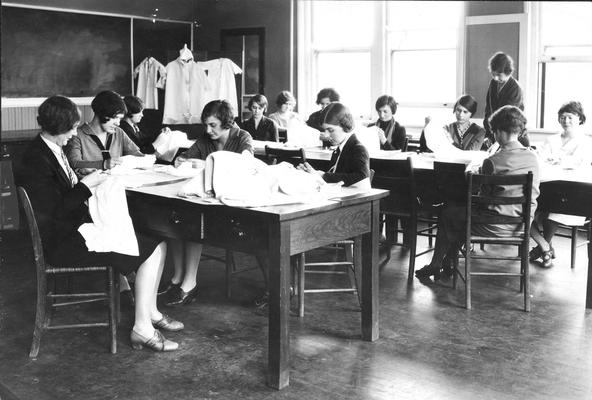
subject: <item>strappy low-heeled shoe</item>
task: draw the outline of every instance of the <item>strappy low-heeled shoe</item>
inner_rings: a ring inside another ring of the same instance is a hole
[[[552,255],[552,250],[548,250],[550,251],[543,251],[542,254],[542,258],[541,267],[546,268],[550,268],[553,266]]]
[[[179,331],[184,329],[184,324],[181,322],[171,318],[167,314],[162,314],[162,318],[157,321],[152,320],[152,325],[156,328],[174,332],[175,331]]]
[[[532,248],[529,253],[529,259],[530,261],[534,261],[542,257],[543,252],[540,246],[535,246],[537,247]]]
[[[429,265],[427,265],[415,272],[415,276],[421,281],[422,280],[429,279],[432,275],[434,278],[434,280],[439,280],[441,276],[441,272],[440,269],[434,268]]]
[[[131,340],[131,345],[134,350],[140,350],[144,347],[149,348],[155,351],[174,351],[179,347],[178,343],[166,339],[156,328],[152,337],[148,338],[132,330],[130,338]]]

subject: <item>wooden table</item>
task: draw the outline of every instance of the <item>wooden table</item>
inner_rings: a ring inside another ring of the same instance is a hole
[[[139,231],[168,238],[187,239],[247,253],[260,252],[267,255],[269,262],[269,313],[268,368],[267,385],[280,390],[289,385],[290,346],[289,342],[290,272],[290,256],[345,239],[361,236],[362,253],[356,257],[361,266],[362,309],[361,318],[362,340],[375,341],[379,338],[378,293],[378,223],[380,199],[388,195],[388,191],[373,189],[362,194],[352,194],[337,200],[320,200],[312,204],[299,204],[253,208],[242,208],[200,203],[199,199],[183,199],[176,195],[183,182],[170,184],[128,189],[128,205],[135,228]]]

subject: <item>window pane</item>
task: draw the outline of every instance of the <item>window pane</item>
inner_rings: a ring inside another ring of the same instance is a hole
[[[447,1],[443,2],[431,1],[392,1],[388,3],[388,24],[390,30],[408,30],[412,31],[425,29],[442,28],[455,28],[458,26],[460,17],[463,7],[463,2],[459,1]]]
[[[392,51],[392,94],[398,102],[443,103],[454,103],[456,95],[456,50],[433,50],[429,51]],[[420,81],[414,77],[421,77]]]
[[[541,40],[544,45],[592,45],[592,4],[589,2],[565,2],[541,2]]]
[[[329,53],[331,52],[317,54],[317,63],[316,67],[317,75],[317,88],[333,87],[340,94],[341,102],[347,106],[356,118],[363,116],[366,117],[370,115],[373,105],[370,92],[371,81],[370,80],[370,52]]]
[[[373,2],[367,1],[312,1],[313,37],[313,43],[316,48],[338,48],[351,47],[370,46],[373,40],[374,24],[374,10]]]
[[[454,28],[443,29],[437,28],[421,30],[412,32],[408,31],[396,31],[390,32],[388,38],[389,48],[394,50],[415,49],[431,49],[454,48],[457,46],[457,30]]]
[[[563,103],[573,100],[580,101],[588,115],[592,109],[592,75],[592,63],[577,63],[555,62],[546,64],[544,103],[544,114],[543,127],[550,129],[560,129],[557,119],[557,112]],[[590,123],[585,124],[590,126]]]
[[[402,106],[398,107],[395,119],[401,124],[406,127],[407,134],[418,138],[425,123],[425,118],[429,116],[435,121],[441,121],[444,123],[455,121],[452,109],[453,104],[447,107],[408,107]]]

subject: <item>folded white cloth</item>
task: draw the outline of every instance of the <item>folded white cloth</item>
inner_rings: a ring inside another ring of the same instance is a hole
[[[87,247],[90,251],[103,252],[113,252],[135,256],[139,256],[139,250],[137,240],[131,219],[129,215],[124,185],[117,177],[110,177],[102,183],[91,190],[92,194],[88,201],[89,210],[93,223],[86,223],[81,225],[78,230],[85,239]]]
[[[181,131],[173,131],[166,129],[161,132],[153,143],[153,146],[158,154],[158,158],[171,163],[179,148],[184,147],[190,148],[193,143],[193,141],[188,140],[186,133]]]

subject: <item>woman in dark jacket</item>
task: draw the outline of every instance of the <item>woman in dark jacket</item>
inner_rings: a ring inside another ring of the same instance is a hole
[[[394,116],[397,110],[397,104],[395,100],[392,96],[384,95],[378,98],[375,105],[379,118],[374,124],[370,124],[369,126],[376,126],[381,129],[380,138],[380,148],[383,150],[401,150],[405,151],[406,131],[405,127],[395,121]]]

